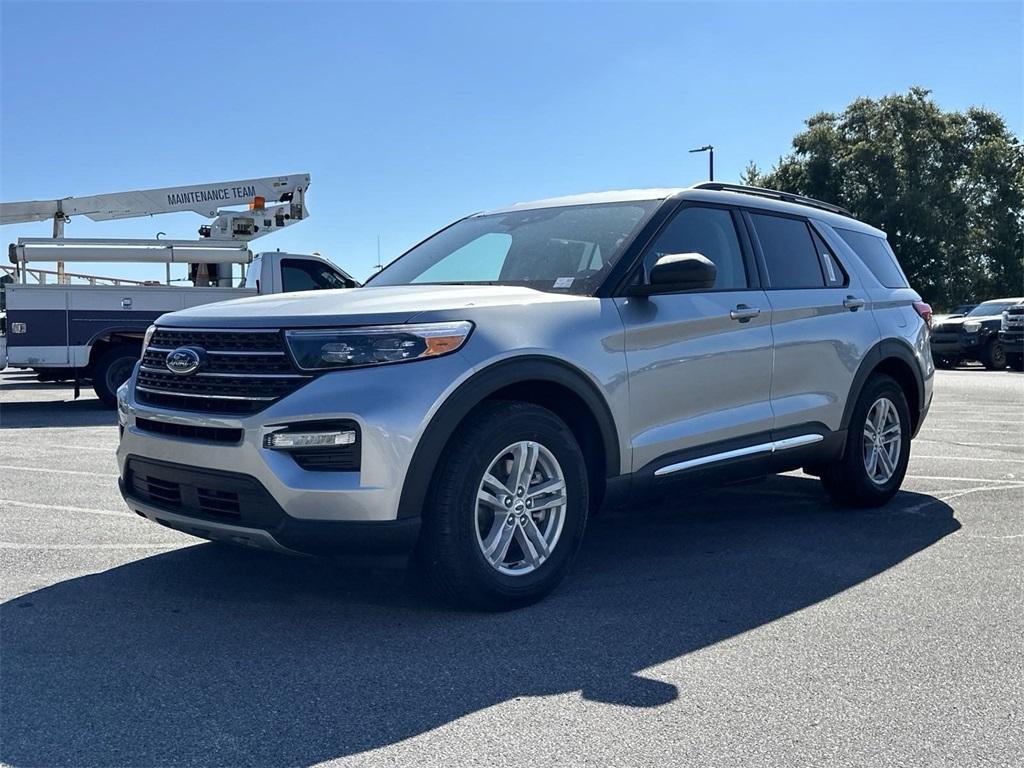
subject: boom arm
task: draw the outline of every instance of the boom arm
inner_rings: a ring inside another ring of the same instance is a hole
[[[247,241],[284,227],[307,216],[304,196],[310,182],[309,174],[290,175],[186,186],[122,192],[81,197],[69,197],[56,200],[0,203],[0,225],[37,221],[54,220],[54,238],[63,238],[63,225],[74,215],[83,215],[95,221],[140,217],[177,212],[190,211],[215,220],[212,224],[200,228],[200,236],[214,239]],[[247,205],[254,209],[246,212],[220,211],[221,207]]]

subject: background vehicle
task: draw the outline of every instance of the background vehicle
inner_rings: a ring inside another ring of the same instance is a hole
[[[980,361],[988,370],[1004,370],[1007,364],[1005,349],[998,336],[1003,317],[1003,312],[1012,306],[1021,302],[1021,298],[1007,298],[987,301],[980,304],[963,317],[946,319],[934,325],[930,344],[935,364],[941,368],[948,368],[969,360]]]
[[[926,345],[930,309],[908,285],[882,233],[828,203],[762,189],[710,183],[687,189],[614,192],[527,203],[465,218],[422,242],[355,291],[330,291],[295,302],[269,297],[186,310],[159,318],[134,375],[119,392],[121,488],[129,507],[145,517],[198,536],[282,551],[411,549],[437,588],[457,601],[484,608],[507,608],[536,600],[555,587],[569,570],[591,512],[604,502],[675,492],[684,485],[750,478],[803,467],[820,479],[838,505],[883,505],[901,485],[911,445],[930,404],[933,369]]]
[[[1003,311],[998,338],[1004,349],[1008,366],[1016,371],[1024,371],[1024,303],[1018,303]]]
[[[307,217],[304,199],[310,178],[308,174],[128,192],[58,200],[1,204],[0,224],[53,219],[54,238],[22,238],[9,247],[10,266],[2,289],[7,318],[7,335],[0,334],[0,367],[31,368],[43,379],[89,378],[99,398],[112,408],[117,387],[126,380],[140,352],[144,330],[161,314],[197,305],[252,295],[321,288],[341,288],[359,285],[353,278],[321,257],[274,252],[253,256],[247,242]],[[64,239],[62,228],[72,213],[99,220],[145,216],[189,210],[215,219],[213,224],[200,227],[200,240]],[[108,262],[165,263],[166,284],[71,273],[65,269],[65,262]],[[170,268],[173,263],[188,263],[191,286],[172,286]],[[29,262],[57,262],[57,271],[32,269]],[[218,205],[250,204],[246,212],[219,210]],[[266,205],[269,194],[277,204]],[[239,277],[232,277],[237,263]]]
[[[978,304],[961,304],[953,309],[952,311],[946,314],[935,314],[933,317],[933,324],[936,325],[947,319],[955,318],[964,316],[975,308]]]

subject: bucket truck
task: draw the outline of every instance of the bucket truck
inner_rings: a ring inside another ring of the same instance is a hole
[[[117,387],[127,379],[139,355],[146,328],[161,314],[201,304],[260,294],[359,286],[350,275],[320,256],[276,252],[252,253],[249,242],[307,218],[305,196],[310,180],[309,174],[291,175],[39,201],[0,203],[0,225],[52,220],[53,238],[20,238],[7,249],[11,264],[0,278],[0,299],[4,300],[6,319],[0,330],[0,367],[31,368],[42,378],[74,378],[77,396],[79,379],[90,379],[99,399],[114,407]],[[75,214],[99,221],[149,216],[186,211],[214,220],[200,227],[198,240],[65,238],[64,226]],[[99,278],[67,272],[66,262],[165,263],[166,282]],[[190,286],[171,285],[171,264],[187,263]],[[56,272],[30,268],[32,262],[57,262]],[[231,269],[239,264],[237,284]],[[53,275],[57,281],[47,284],[47,275]],[[247,210],[227,210],[245,204]]]

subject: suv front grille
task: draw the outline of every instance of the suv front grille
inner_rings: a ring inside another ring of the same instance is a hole
[[[243,430],[235,428],[214,427],[166,422],[137,417],[135,423],[137,429],[167,436],[214,442],[234,444],[241,442],[243,435]]]
[[[253,413],[263,409],[313,378],[296,370],[285,350],[281,334],[278,330],[226,331],[159,328],[155,332],[144,353],[136,386],[137,396],[140,401],[148,404],[189,411],[230,413]],[[195,373],[183,375],[171,372],[166,366],[167,355],[173,350],[186,346],[202,350],[203,361]]]
[[[1018,305],[1009,308],[1003,316],[1002,324],[1005,329],[1024,330],[1024,305]]]

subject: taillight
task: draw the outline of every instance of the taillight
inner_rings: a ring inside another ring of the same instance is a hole
[[[914,302],[913,305],[914,309],[925,322],[929,332],[932,328],[932,309],[929,303],[922,302]]]

